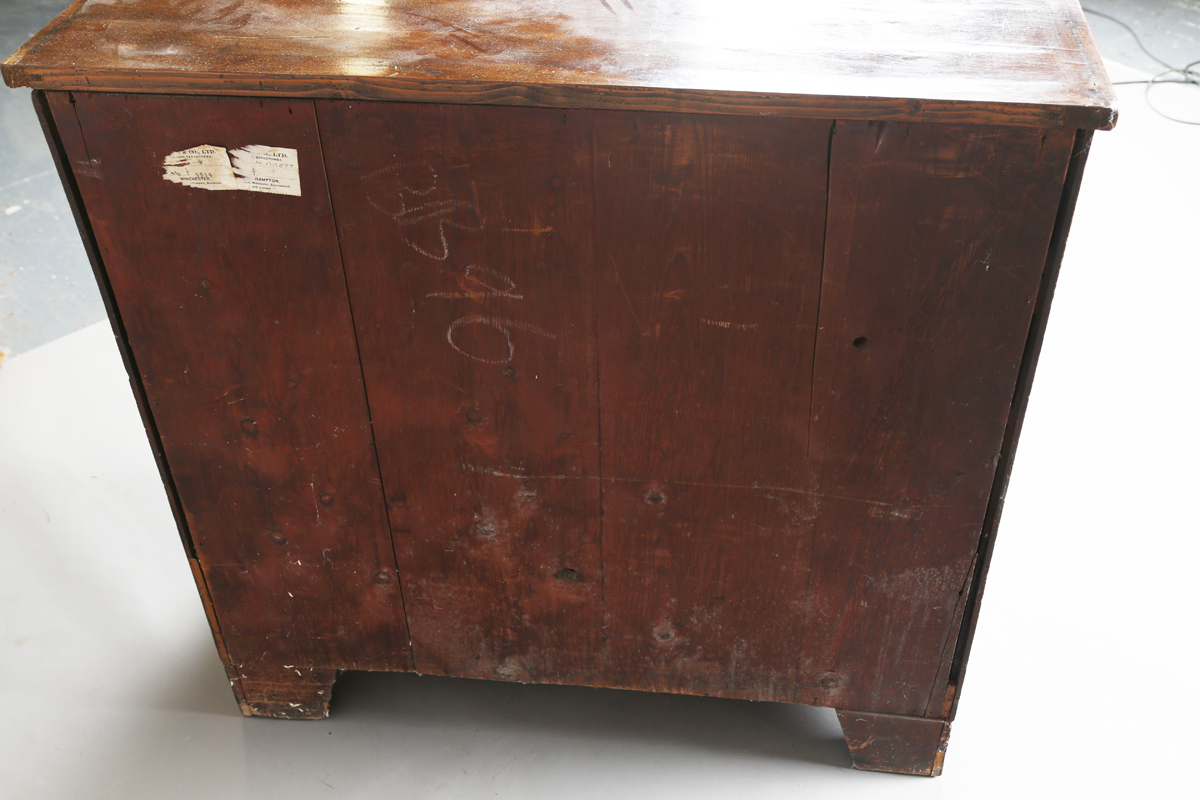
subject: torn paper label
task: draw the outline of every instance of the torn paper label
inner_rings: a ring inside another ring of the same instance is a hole
[[[209,145],[202,145],[186,150],[174,152],[167,156],[163,161],[164,170],[163,179],[187,186],[215,190],[232,190],[240,188],[237,184],[227,152],[224,148]]]
[[[301,196],[297,150],[255,144],[230,151],[211,145],[203,145],[189,149],[172,153],[165,158],[163,179],[187,186],[212,190],[239,190]]]
[[[245,147],[231,151],[232,167],[239,188],[252,191],[301,196],[297,153],[295,149],[269,147],[264,145],[250,145]]]

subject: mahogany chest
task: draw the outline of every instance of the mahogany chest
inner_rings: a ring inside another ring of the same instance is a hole
[[[619,0],[410,2],[406,0],[80,0],[3,64],[9,86],[30,86],[97,275],[222,659],[243,713],[296,719],[325,716],[339,670],[379,670],[700,694],[835,707],[858,768],[939,774],[1013,456],[1091,133],[1115,123],[1111,88],[1075,0],[800,4]]]

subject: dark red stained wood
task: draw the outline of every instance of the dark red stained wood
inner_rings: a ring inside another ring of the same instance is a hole
[[[396,545],[408,604],[416,666],[420,672],[539,682],[594,682],[599,674],[602,645],[597,381],[593,301],[591,125],[589,112],[317,101],[319,116]]]
[[[277,665],[258,665],[236,665],[226,669],[235,695],[243,715],[290,719],[321,719],[328,716],[333,687],[338,675],[338,670],[327,668],[311,668]]]
[[[74,116],[70,114],[66,126],[61,128],[55,123],[50,100],[58,93],[35,90],[31,98],[61,181],[111,325],[114,335],[147,436],[185,551],[194,564],[194,547],[166,459],[137,365],[124,330],[124,324],[114,298],[76,182],[67,151],[68,144],[76,152],[83,151],[81,132]],[[197,583],[202,595],[207,595],[202,579],[197,572]],[[220,650],[224,653],[214,619],[213,628]]]
[[[828,668],[845,676],[847,689],[837,706],[909,715],[941,716],[950,666],[1008,414],[1073,138],[1061,132],[1030,129],[838,122],[834,132],[830,176],[830,206],[814,384],[814,426],[809,458],[819,477],[822,502],[812,558],[812,600],[802,642],[806,657],[821,651]]]
[[[1080,130],[1076,133],[1037,299],[1035,303],[1029,334],[1009,416],[983,529],[973,580],[950,674],[950,687],[944,701],[942,715],[953,719],[961,695],[962,683],[974,633],[1008,483],[1048,320],[1050,308],[1093,135],[1091,131]]]
[[[1113,92],[1077,0],[1007,0],[991,3],[956,0],[863,0],[853,3],[716,2],[573,0],[373,0],[367,4],[336,0],[80,0],[0,65],[8,85],[52,89],[270,95],[761,115],[949,121],[1073,128],[1111,127],[1115,120]]]
[[[600,317],[606,615],[610,679],[622,686],[793,701],[806,696],[796,646],[804,605],[815,498],[812,477],[803,457],[808,442],[810,387],[821,265],[830,122],[596,112],[596,224]]]
[[[935,777],[941,774],[951,726],[948,721],[839,710],[837,714],[855,769]]]
[[[334,668],[409,669],[410,662],[401,595],[395,573],[362,385],[311,101],[81,95],[50,97],[57,127],[79,132],[64,140],[182,504],[232,664]],[[162,180],[162,160],[169,153],[203,144],[233,148],[255,143],[298,149],[303,197],[192,188]]]

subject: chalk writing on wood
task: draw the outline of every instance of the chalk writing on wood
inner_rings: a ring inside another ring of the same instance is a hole
[[[477,231],[482,230],[483,221],[475,203],[451,197],[446,189],[439,185],[437,172],[428,162],[419,161],[386,167],[362,176],[361,181],[368,183],[387,177],[395,179],[394,195],[383,200],[369,195],[366,200],[372,207],[392,219],[404,229],[402,239],[413,251],[438,261],[449,260],[450,250],[446,234],[446,227]]]

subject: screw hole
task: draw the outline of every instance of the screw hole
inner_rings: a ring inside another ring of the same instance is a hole
[[[870,341],[866,336],[861,336],[854,339],[852,343],[853,347],[861,351],[868,349],[870,346]]]

